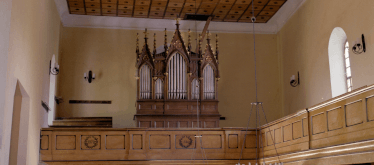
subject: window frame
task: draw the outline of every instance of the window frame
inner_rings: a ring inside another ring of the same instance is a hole
[[[349,43],[347,40],[344,45],[344,55],[343,53],[344,59],[345,74],[346,82],[347,92],[351,92],[353,87],[352,80],[352,74],[350,58],[349,49]],[[350,73],[349,75],[347,74]]]

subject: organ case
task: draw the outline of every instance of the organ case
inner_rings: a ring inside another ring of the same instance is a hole
[[[137,91],[136,114],[134,117],[138,127],[169,128],[193,128],[197,127],[204,128],[212,128],[219,127],[218,96],[217,89],[219,77],[218,58],[219,54],[217,36],[216,37],[216,50],[214,53],[210,44],[209,32],[208,34],[206,47],[202,51],[201,44],[201,39],[198,45],[197,52],[191,52],[190,31],[188,33],[188,44],[186,46],[181,35],[178,22],[177,27],[174,33],[171,43],[167,45],[167,36],[165,28],[165,40],[164,45],[156,49],[155,39],[152,53],[149,47],[146,29],[145,34],[145,42],[140,52],[138,38],[136,52],[137,60],[136,64],[137,72]],[[196,116],[199,112],[199,118]]]

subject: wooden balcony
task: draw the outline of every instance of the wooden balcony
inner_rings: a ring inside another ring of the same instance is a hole
[[[111,128],[42,128],[41,133],[41,160],[47,165],[78,164],[199,164],[237,164],[240,156],[241,148],[244,142],[241,164],[256,163],[256,155],[258,155],[259,161],[273,164],[280,161],[290,165],[303,164],[353,164],[374,162],[374,86],[369,86],[346,94],[309,108],[305,109],[262,126],[258,129],[249,129],[246,134],[245,128],[188,128],[123,128],[119,129]],[[256,133],[261,136],[260,148],[256,149]]]

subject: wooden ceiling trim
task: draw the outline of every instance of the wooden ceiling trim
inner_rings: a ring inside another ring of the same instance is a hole
[[[165,8],[163,12],[162,18],[165,18],[165,14],[166,14],[167,7],[169,4],[169,0],[167,0],[167,2]]]
[[[115,0],[116,2],[116,9],[117,13],[116,11],[116,16],[120,15],[119,14],[119,4],[118,6],[119,0]]]
[[[153,0],[150,0],[150,6],[149,4],[148,9],[147,18],[149,18],[150,14],[151,7],[153,2]]]
[[[135,9],[135,1],[137,0],[133,0],[132,4],[133,2],[132,8],[132,12],[131,16],[134,17]]]
[[[182,8],[181,8],[177,17],[179,18],[183,18],[181,17],[183,10],[183,9],[185,5],[187,0],[184,0]],[[184,18],[184,15],[183,16]]]

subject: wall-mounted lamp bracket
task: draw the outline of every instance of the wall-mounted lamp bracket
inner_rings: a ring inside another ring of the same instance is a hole
[[[88,72],[88,76],[87,73],[84,73],[84,79],[88,81],[88,83],[90,83],[95,79],[95,75],[91,70]]]
[[[293,75],[291,76],[290,85],[293,87],[295,87],[299,85],[300,84],[299,73],[298,71],[297,80],[295,80],[295,75]]]
[[[59,66],[56,62],[53,68],[52,67],[52,61],[50,61],[49,72],[49,74],[55,75],[59,74]]]
[[[362,34],[361,39],[361,41],[355,42],[353,47],[352,48],[352,52],[356,54],[360,54],[364,52],[366,52],[366,46],[365,41],[364,34]]]

